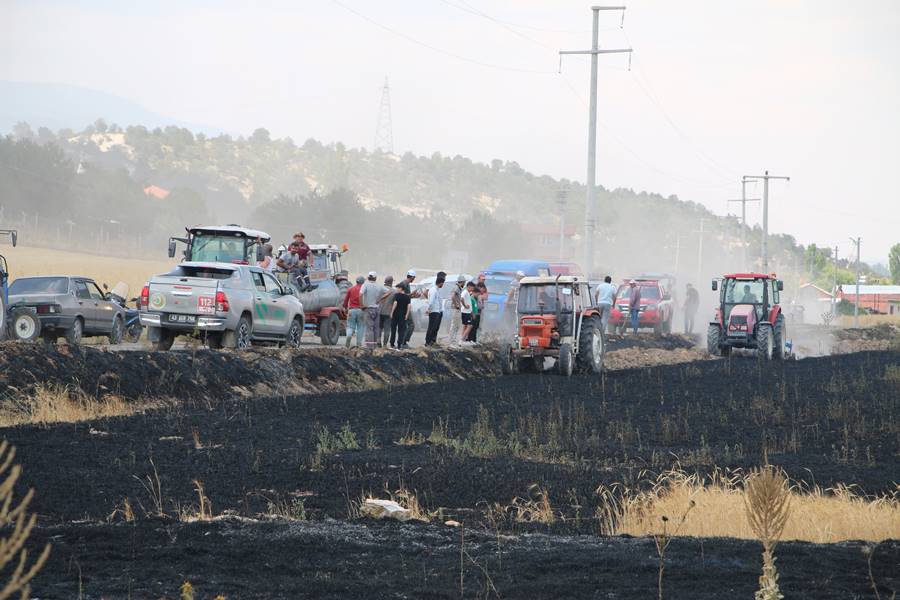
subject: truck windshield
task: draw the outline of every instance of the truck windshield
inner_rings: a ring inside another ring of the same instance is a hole
[[[250,255],[249,244],[245,244],[246,238],[242,237],[210,235],[199,233],[192,238],[191,255],[190,260],[198,262],[212,262],[247,263]]]
[[[68,282],[66,277],[33,277],[31,278],[21,278],[17,279],[9,286],[9,295],[38,294],[63,294],[67,293],[68,287]]]
[[[517,313],[524,314],[554,314],[557,309],[557,287],[554,283],[544,285],[526,285],[519,288]],[[560,307],[560,312],[571,312],[573,308],[572,287],[558,286]]]

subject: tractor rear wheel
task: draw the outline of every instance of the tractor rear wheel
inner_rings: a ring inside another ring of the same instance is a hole
[[[787,328],[783,316],[779,314],[779,315],[776,319],[774,327],[774,349],[773,358],[777,360],[783,359],[785,355],[785,347],[787,335]]]
[[[19,340],[26,341],[33,341],[39,338],[41,334],[41,322],[36,313],[26,310],[14,310],[12,314],[11,327],[14,337]]]
[[[574,357],[572,345],[568,343],[564,343],[560,345],[559,354],[557,361],[557,370],[560,374],[568,377],[572,375],[574,368]]]
[[[605,350],[605,339],[600,326],[600,320],[594,316],[583,320],[580,333],[578,357],[576,357],[580,370],[587,372],[600,373],[603,368],[603,362]]]
[[[775,344],[773,326],[769,323],[761,323],[758,328],[757,339],[757,347],[759,358],[767,360],[772,360],[774,356],[774,350]]]

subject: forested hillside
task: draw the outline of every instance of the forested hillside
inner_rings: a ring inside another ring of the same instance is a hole
[[[514,162],[496,159],[485,165],[463,157],[394,155],[308,140],[299,145],[289,138],[273,139],[265,129],[258,129],[249,137],[207,136],[174,126],[149,130],[142,126],[120,127],[100,120],[80,131],[50,129],[19,123],[11,136],[0,140],[0,224],[24,228],[34,240],[70,243],[89,249],[145,253],[162,251],[166,238],[186,226],[204,221],[244,223],[267,229],[279,240],[302,228],[313,241],[349,242],[373,260],[440,265],[450,250],[467,257],[465,266],[472,270],[499,256],[533,256],[540,236],[522,232],[523,224],[541,225],[553,232],[560,219],[559,191],[566,191],[565,222],[581,227],[586,189],[580,183],[529,173]],[[651,193],[599,188],[598,263],[603,270],[681,271],[694,279],[735,267],[740,259],[740,226],[735,220],[715,216],[700,204]],[[825,250],[806,251],[790,235],[772,235],[769,244],[773,267],[825,281],[831,277]],[[758,256],[760,234],[758,229],[747,232],[749,257]],[[579,258],[580,235],[575,234],[565,259]],[[163,198],[145,194],[148,185],[170,192]],[[699,258],[701,218],[704,229],[702,262]]]

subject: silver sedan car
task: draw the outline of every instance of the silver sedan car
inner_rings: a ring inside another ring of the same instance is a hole
[[[77,345],[86,336],[99,336],[108,337],[111,344],[121,343],[125,325],[125,310],[98,287],[92,278],[73,276],[37,276],[18,278],[9,287],[10,330],[13,337],[22,340],[35,340],[40,338],[49,343],[55,343],[59,337],[64,337],[68,344]]]

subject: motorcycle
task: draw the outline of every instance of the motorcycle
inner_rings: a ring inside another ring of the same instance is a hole
[[[109,293],[109,298],[121,306],[125,311],[125,318],[123,340],[132,343],[138,342],[143,332],[143,326],[140,322],[140,312],[138,306],[139,299],[135,297],[128,300],[128,286],[123,282],[118,282]],[[128,302],[132,303],[134,307],[128,307]]]

